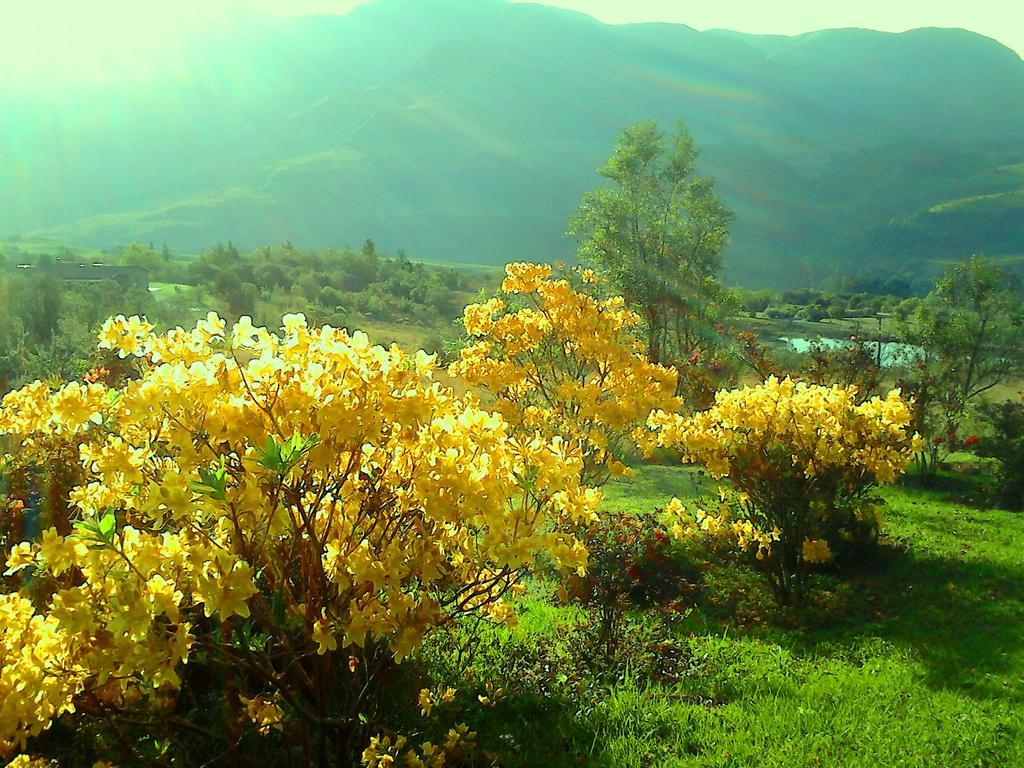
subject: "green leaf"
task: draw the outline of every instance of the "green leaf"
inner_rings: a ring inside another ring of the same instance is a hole
[[[259,464],[270,471],[279,472],[281,467],[281,448],[273,436],[268,436],[264,447],[259,450]]]
[[[263,449],[259,451],[259,464],[270,471],[284,476],[300,463],[303,457],[317,444],[319,439],[318,435],[314,435],[304,438],[298,435],[293,435],[283,443],[278,443],[273,436],[269,436]]]
[[[113,546],[116,517],[113,512],[107,511],[102,517],[79,521],[74,526],[74,536],[90,543],[90,547],[96,549],[107,549]]]
[[[226,500],[228,474],[222,456],[219,466],[213,469],[204,466],[199,469],[200,481],[193,484],[193,489],[198,493],[220,501]]]
[[[116,523],[116,519],[113,513],[108,512],[99,520],[98,527],[99,532],[104,538],[108,537],[113,533]]]

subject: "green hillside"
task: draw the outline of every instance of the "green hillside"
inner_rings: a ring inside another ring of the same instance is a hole
[[[935,258],[959,258],[979,249],[998,254],[1023,252],[1019,225],[993,227],[985,213],[933,213],[956,200],[1000,200],[1021,186],[1011,169],[1024,164],[1024,61],[995,41],[962,30],[924,29],[897,35],[853,29],[831,30],[796,37],[754,36],[661,24],[609,26],[572,11],[493,0],[377,0],[346,15],[241,21],[230,37],[197,40],[183,60],[116,89],[6,87],[0,91],[0,234],[38,235],[100,248],[129,241],[163,242],[187,252],[227,238],[246,247],[287,239],[302,246],[357,245],[370,235],[391,251],[403,248],[415,258],[486,263],[571,256],[575,245],[562,235],[568,218],[623,125],[644,119],[685,120],[703,151],[700,171],[714,176],[738,215],[727,265],[730,278],[752,284],[803,281],[793,268],[813,264],[812,278],[866,266],[912,272]]]

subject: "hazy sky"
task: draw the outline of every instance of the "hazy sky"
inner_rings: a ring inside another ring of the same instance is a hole
[[[1024,0],[558,0],[549,4],[582,10],[602,20],[613,23],[654,20],[680,22],[699,29],[722,28],[754,33],[795,34],[831,27],[861,27],[897,32],[924,26],[961,27],[995,38],[1024,55]]]
[[[238,10],[288,14],[347,12],[364,0],[0,0],[0,79],[16,77],[18,68],[30,64],[33,71],[86,76],[91,67],[130,76],[133,69],[159,58],[173,58],[174,46],[191,31],[210,25],[214,19]],[[606,22],[657,21],[681,22],[699,29],[714,27],[756,33],[795,34],[824,28],[856,26],[896,32],[923,26],[962,27],[995,38],[1024,55],[1024,0],[539,0],[544,3],[584,11]]]

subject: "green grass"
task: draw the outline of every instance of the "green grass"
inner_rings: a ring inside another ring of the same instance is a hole
[[[366,333],[372,343],[388,346],[395,342],[403,349],[410,352],[423,348],[438,332],[436,327],[410,322],[394,322],[364,318],[348,323],[351,332],[360,331]]]
[[[517,694],[473,717],[482,745],[500,765],[644,767],[841,766],[849,768],[1024,765],[1024,516],[1003,511],[970,507],[949,498],[949,491],[924,491],[908,485],[886,489],[888,534],[880,555],[848,576],[824,574],[815,604],[797,614],[774,609],[753,573],[737,564],[717,563],[708,571],[704,597],[694,612],[665,624],[683,661],[683,673],[667,681],[625,668],[589,687],[590,703],[573,696]],[[512,636],[492,630],[491,638],[507,642],[507,651],[531,647],[552,658],[553,669],[574,674],[558,661],[581,611],[553,600],[550,585],[534,584],[525,599],[523,623]],[[607,487],[606,508],[620,513],[663,505],[671,496],[692,497],[708,484],[691,469],[645,466],[630,480]],[[514,681],[531,667],[481,653],[477,675]],[[653,613],[634,616],[637,627],[652,625]]]
[[[603,509],[607,512],[623,513],[664,506],[673,496],[683,500],[696,498],[713,489],[713,484],[703,470],[691,467],[646,465],[634,468],[626,478],[609,483],[604,489]]]
[[[198,297],[199,293],[195,286],[179,283],[150,282],[149,287],[150,291],[158,301],[165,301],[176,296]]]

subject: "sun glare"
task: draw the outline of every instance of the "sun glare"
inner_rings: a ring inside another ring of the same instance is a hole
[[[137,0],[5,0],[0,5],[0,81],[29,88],[60,84],[103,83],[115,80],[123,82],[150,72],[172,58],[186,40],[201,31],[209,30],[223,16],[223,12],[210,10],[217,3]]]

